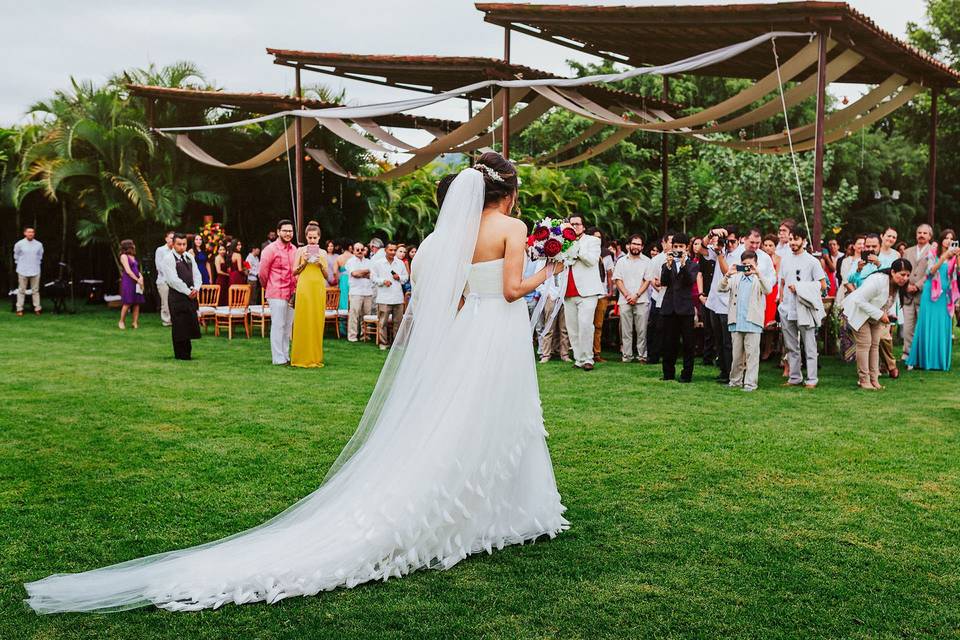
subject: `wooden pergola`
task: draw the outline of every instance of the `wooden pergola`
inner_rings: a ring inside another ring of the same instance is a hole
[[[863,62],[843,76],[843,82],[878,84],[894,72],[931,90],[931,110],[929,158],[928,221],[935,223],[938,97],[942,89],[960,86],[960,73],[893,36],[844,2],[801,1],[785,3],[687,6],[579,6],[536,4],[476,3],[476,8],[485,14],[485,21],[504,28],[504,61],[510,61],[510,37],[514,31],[609,60],[637,67],[662,64],[740,42],[771,31],[815,32],[821,36],[818,65],[815,156],[813,243],[818,250],[822,235],[824,129],[828,37],[864,56]],[[724,62],[697,70],[696,75],[758,79],[775,69],[770,49],[759,47]],[[805,43],[797,37],[777,40],[779,54],[792,57]],[[664,180],[664,229],[668,221],[667,184]],[[663,157],[668,153],[667,134],[663,134]],[[665,76],[663,98],[667,98],[668,80]]]
[[[289,50],[268,48],[267,53],[274,56],[275,64],[295,68],[295,85],[299,86],[301,69],[349,79],[409,90],[436,94],[485,80],[556,79],[560,76],[522,65],[509,63],[509,47],[504,60],[480,57],[418,55],[414,56],[388,55],[369,55]],[[621,103],[630,103],[644,108],[659,109],[672,114],[679,112],[684,106],[668,99],[665,91],[662,97],[645,96],[596,85],[586,85],[578,89],[584,96],[601,105],[615,110]],[[510,158],[510,137],[509,115],[505,95],[503,127],[501,133],[501,149],[504,156]],[[664,133],[661,152],[661,169],[665,203],[668,176],[669,158]],[[467,120],[473,117],[473,101],[490,99],[490,94],[479,91],[461,96],[467,100]]]
[[[303,108],[318,109],[338,107],[343,105],[317,100],[304,99],[297,82],[297,97],[271,93],[247,93],[165,87],[134,84],[125,85],[131,95],[145,100],[148,125],[151,129],[155,126],[155,109],[158,101],[200,106],[205,109],[219,108],[236,110],[253,114],[266,114]],[[428,128],[446,132],[452,131],[463,123],[456,121],[422,117],[403,114],[393,114],[376,118],[377,123],[383,126],[416,129]],[[303,192],[304,152],[299,117],[295,120],[296,132],[294,172],[295,189],[296,226],[298,234],[302,234],[303,224]]]

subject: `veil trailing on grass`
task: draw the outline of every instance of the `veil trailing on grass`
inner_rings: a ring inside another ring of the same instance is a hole
[[[219,606],[226,602],[274,601],[374,579],[384,579],[435,562],[435,551],[461,539],[457,531],[437,542],[444,521],[454,522],[444,505],[435,518],[419,504],[439,501],[424,489],[433,478],[423,472],[422,444],[439,425],[422,420],[403,420],[409,412],[430,413],[422,394],[446,374],[443,349],[452,330],[472,262],[484,199],[484,178],[479,171],[467,168],[451,184],[426,251],[417,254],[417,276],[410,305],[356,431],[317,490],[262,525],[212,543],[150,556],[78,574],[57,574],[26,585],[29,606],[39,613],[74,611],[117,611],[152,604],[174,610],[193,610]],[[430,451],[431,458],[455,454],[449,451]],[[392,549],[404,549],[399,557]]]

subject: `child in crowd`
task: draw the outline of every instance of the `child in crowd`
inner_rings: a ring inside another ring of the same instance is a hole
[[[766,305],[766,297],[769,291],[757,270],[757,253],[752,250],[744,250],[739,264],[733,265],[720,281],[718,292],[729,294],[728,326],[732,339],[732,359],[729,387],[741,387],[745,392],[757,389],[760,357],[760,341],[763,330]]]

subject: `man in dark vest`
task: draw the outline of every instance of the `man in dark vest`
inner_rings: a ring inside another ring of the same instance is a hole
[[[169,287],[168,304],[171,320],[174,357],[180,360],[190,360],[192,348],[191,340],[201,338],[197,314],[198,306],[197,297],[202,282],[199,270],[190,253],[186,252],[187,246],[186,236],[182,233],[175,233],[173,250],[163,257],[159,269]]]

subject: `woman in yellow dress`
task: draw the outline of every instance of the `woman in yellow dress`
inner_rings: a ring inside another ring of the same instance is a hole
[[[298,249],[295,259],[295,272],[298,277],[296,291],[291,353],[291,365],[297,367],[323,367],[323,337],[325,322],[327,263],[326,252],[320,248],[320,227],[311,221],[305,228],[307,245]]]

